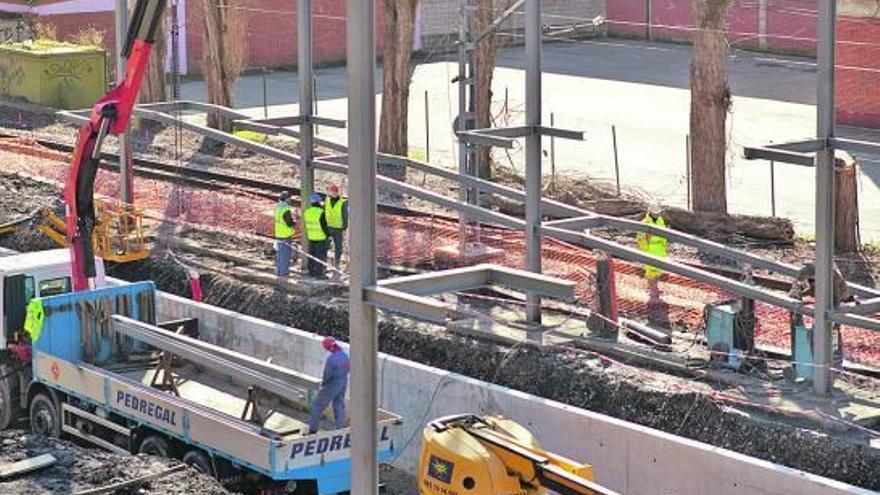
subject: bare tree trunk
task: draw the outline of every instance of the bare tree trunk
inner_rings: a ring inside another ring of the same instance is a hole
[[[404,156],[408,155],[408,101],[412,71],[410,65],[415,27],[415,19],[418,0],[386,0],[383,4],[386,17],[387,29],[383,59],[383,89],[379,131],[378,152]],[[406,170],[403,166],[382,164],[380,168],[380,173],[399,179],[405,178]]]
[[[858,198],[857,178],[858,174],[858,162],[847,163],[837,158],[835,170],[835,250],[839,253],[857,252],[860,248]]]
[[[244,66],[245,38],[244,20],[236,6],[235,0],[204,0],[204,38],[203,59],[208,103],[228,107],[232,107],[232,87]],[[207,122],[209,127],[229,132],[233,129],[230,119],[209,113]]]
[[[731,101],[731,97],[727,79],[726,67],[728,50],[725,24],[726,16],[731,0],[693,0],[699,29],[695,32],[691,68],[690,140],[692,177],[693,205],[695,212],[727,213],[726,190],[726,120]]]
[[[492,33],[475,46],[474,57],[476,67],[475,110],[476,128],[486,128],[492,125],[491,107],[492,97],[492,82],[498,48],[497,37]],[[472,26],[472,33],[476,35],[481,32],[492,23],[494,16],[494,6],[495,0],[478,0],[476,13]],[[475,152],[476,160],[476,173],[479,178],[490,179],[492,174],[491,147],[477,147]]]
[[[166,36],[166,23],[168,16],[164,15],[162,21],[158,27],[151,55],[150,55],[139,95],[139,103],[151,103],[165,101],[167,98],[165,80],[165,65],[167,49]]]

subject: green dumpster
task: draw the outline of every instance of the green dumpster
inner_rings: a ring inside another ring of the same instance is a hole
[[[20,97],[34,103],[61,109],[73,109],[90,108],[96,100],[106,92],[107,86],[106,52],[99,47],[81,46],[54,41],[38,40],[20,43],[0,44],[0,95],[8,97]]]

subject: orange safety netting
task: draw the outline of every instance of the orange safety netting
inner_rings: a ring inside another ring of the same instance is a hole
[[[140,207],[161,219],[168,218],[234,231],[268,235],[271,231],[273,201],[234,190],[212,191],[190,188],[185,185],[141,178],[135,178],[136,200]],[[621,315],[635,319],[663,320],[670,325],[692,330],[701,327],[705,305],[733,297],[718,288],[671,273],[663,273],[659,285],[663,303],[660,307],[647,305],[648,292],[641,265],[615,259],[618,305]],[[377,254],[380,262],[393,265],[433,267],[436,250],[459,244],[459,224],[444,217],[409,217],[380,213],[377,220]],[[544,273],[576,282],[576,295],[581,303],[592,308],[596,303],[595,271],[599,253],[546,237],[542,245]],[[492,227],[468,228],[468,241],[477,240],[499,252],[493,261],[509,267],[524,268],[524,232]],[[760,302],[755,303],[757,342],[785,349],[790,347],[789,314],[787,310]],[[868,330],[843,327],[844,357],[859,362],[880,365],[880,335]],[[23,157],[19,164],[7,164],[5,168],[62,182],[66,179],[66,164],[32,160]],[[114,197],[118,188],[118,174],[101,171],[96,182],[96,193]]]

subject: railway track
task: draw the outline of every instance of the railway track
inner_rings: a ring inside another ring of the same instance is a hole
[[[224,190],[233,189],[256,196],[274,200],[284,191],[290,191],[294,203],[301,203],[300,188],[263,180],[207,170],[180,166],[172,163],[137,156],[132,159],[135,176],[143,178],[181,184],[207,190]],[[399,206],[379,203],[378,208],[381,212],[410,217],[430,217],[452,221],[458,220],[451,216],[415,210]],[[38,137],[34,142],[46,148],[66,153],[72,153],[75,146],[57,141]],[[110,153],[101,153],[100,169],[118,173],[120,169],[118,157]],[[20,138],[25,136],[7,132],[0,132],[0,138]]]

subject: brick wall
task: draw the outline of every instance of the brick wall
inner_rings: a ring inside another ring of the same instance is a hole
[[[844,124],[880,128],[880,18],[873,0],[840,0],[840,14],[837,24],[836,110],[838,122]],[[761,0],[736,0],[728,13],[728,39],[733,47],[755,48],[814,56],[816,44],[817,0],[766,0],[766,26],[763,48],[761,42],[759,16]],[[654,39],[663,40],[689,41],[694,29],[694,18],[691,0],[650,0],[652,4],[651,29]],[[647,36],[646,13],[648,0],[607,0],[608,35],[643,38]]]
[[[604,15],[606,0],[542,0],[542,24],[551,26],[587,23],[597,16]],[[459,14],[460,0],[421,0],[422,9],[421,24],[421,31],[423,36],[430,39],[436,39],[450,37],[457,39],[459,24]],[[501,29],[523,29],[524,17],[521,12],[510,17]],[[512,0],[495,0],[495,9],[499,15],[511,4]]]

